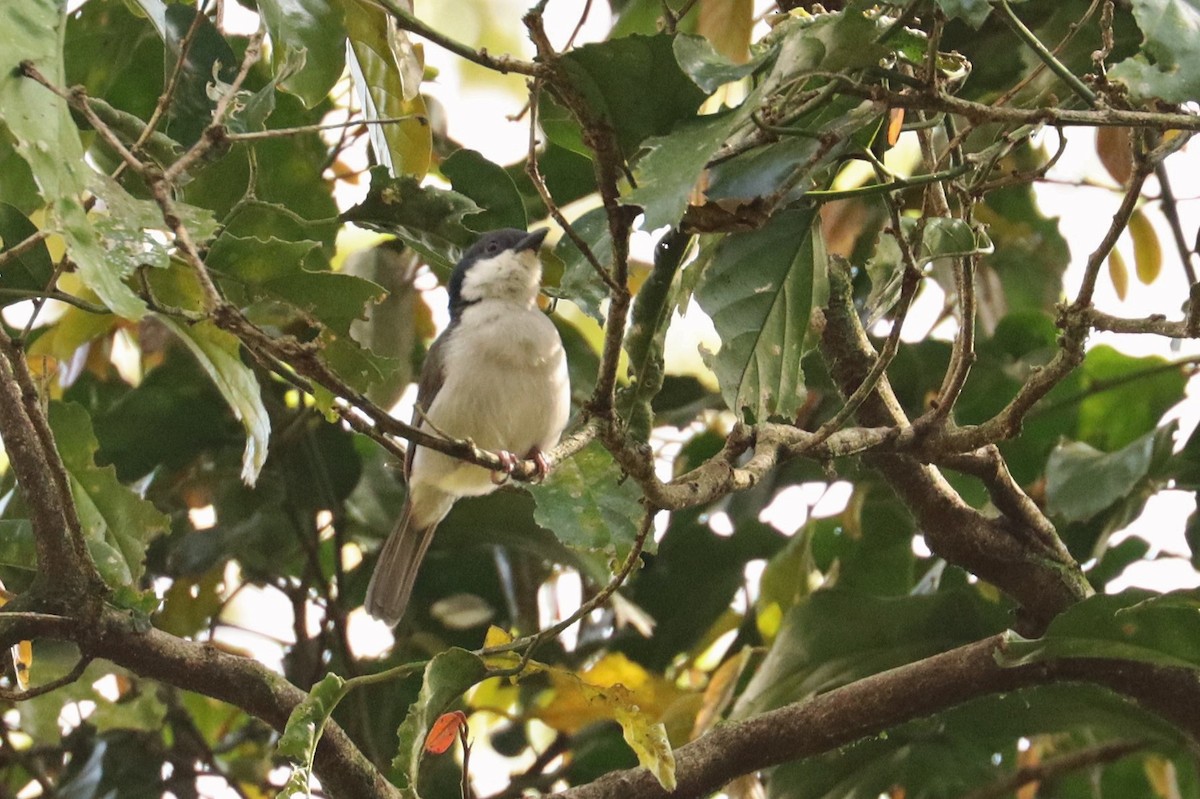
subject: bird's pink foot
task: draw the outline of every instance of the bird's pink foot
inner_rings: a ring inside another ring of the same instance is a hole
[[[526,457],[534,461],[536,466],[535,473],[529,482],[538,483],[542,483],[550,471],[550,465],[545,455],[538,447],[534,447]]]
[[[496,453],[502,464],[501,469],[492,471],[491,476],[492,482],[497,485],[502,485],[507,482],[510,476],[517,466],[520,460],[518,457],[511,452],[505,450],[501,450]]]

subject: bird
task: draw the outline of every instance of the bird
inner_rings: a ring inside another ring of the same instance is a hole
[[[431,345],[420,374],[412,425],[449,438],[471,440],[477,447],[497,453],[510,473],[521,457],[535,460],[541,478],[548,470],[544,453],[558,443],[570,414],[570,389],[566,355],[557,328],[537,304],[542,271],[538,253],[548,230],[501,229],[483,234],[454,267],[448,285],[450,323]],[[368,614],[394,627],[405,614],[419,567],[438,525],[459,498],[492,493],[505,475],[410,442],[403,465],[408,492],[401,515],[381,550],[369,583],[364,604]]]

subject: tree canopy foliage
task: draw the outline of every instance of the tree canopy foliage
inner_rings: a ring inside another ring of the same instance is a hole
[[[1200,337],[1195,267],[1171,168],[1200,126],[1200,7],[1192,0],[779,2],[760,20],[749,0],[576,2],[578,15],[612,13],[608,36],[585,44],[546,33],[547,0],[491,24],[532,43],[533,58],[499,54],[399,0],[240,0],[261,23],[249,36],[229,32],[217,2],[10,0],[0,4],[0,479],[0,647],[14,647],[14,669],[0,689],[0,796],[187,796],[216,792],[431,797],[561,791],[572,797],[766,795],[776,797],[1200,796],[1200,594],[1112,588],[1126,568],[1158,557],[1149,539],[1120,534],[1158,492],[1200,490],[1200,436],[1181,436],[1175,418],[1195,359],[1136,356],[1088,339],[1099,332],[1178,342]],[[432,291],[481,231],[541,225],[554,229],[545,287],[570,360],[575,416],[543,484],[523,461],[506,491],[460,503],[441,526],[391,647],[364,655],[361,606],[378,548],[403,504],[396,461],[415,443],[496,469],[501,458],[388,415],[415,379],[440,311]],[[429,87],[428,47],[527,84],[530,146],[522,162],[501,165],[453,140]],[[1070,246],[1035,194],[1066,151],[1098,154],[1108,182],[1073,186],[1091,236]],[[1132,276],[1143,284],[1177,286],[1149,316],[1121,315]],[[283,639],[277,664],[251,658],[228,634],[245,626]],[[707,318],[720,344],[695,365],[667,356]],[[763,514],[773,504],[791,507],[800,529],[784,533]],[[936,326],[909,317],[915,301],[942,297]],[[812,513],[819,496],[841,490],[849,500],[831,516]],[[646,261],[630,243],[638,230],[655,236]],[[1200,567],[1194,516],[1186,522],[1192,562]],[[583,603],[561,611],[575,575]],[[350,154],[368,151],[370,169],[355,172]]]

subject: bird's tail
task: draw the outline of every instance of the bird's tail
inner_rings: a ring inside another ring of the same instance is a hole
[[[404,615],[421,562],[431,542],[438,523],[448,510],[451,503],[447,503],[446,509],[430,521],[420,522],[416,519],[411,502],[406,502],[403,513],[383,547],[368,586],[364,605],[368,614],[394,627]]]

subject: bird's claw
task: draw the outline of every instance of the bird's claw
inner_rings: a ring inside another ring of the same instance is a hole
[[[549,463],[544,453],[539,448],[534,448],[527,457],[535,462],[535,470],[534,474],[530,479],[531,483],[539,484],[543,482],[548,474],[550,469]]]
[[[491,478],[492,482],[497,485],[502,485],[507,482],[519,463],[519,459],[512,452],[501,450],[496,454],[501,462],[501,469],[491,471]]]

